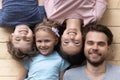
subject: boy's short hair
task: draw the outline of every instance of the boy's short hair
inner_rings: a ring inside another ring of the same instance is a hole
[[[11,36],[10,34],[9,39],[7,43],[7,48],[9,53],[12,57],[14,59],[18,61],[22,61],[26,60],[35,55],[36,55],[37,51],[35,46],[32,47],[32,50],[27,52],[28,53],[24,52],[18,48],[15,48],[12,42]]]

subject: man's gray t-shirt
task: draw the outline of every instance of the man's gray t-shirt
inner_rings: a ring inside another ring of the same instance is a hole
[[[66,71],[63,77],[63,80],[90,80],[90,79],[87,74],[86,75],[85,68],[87,66],[83,66],[81,67],[73,68]],[[120,67],[111,65],[107,65],[107,68],[105,69],[107,69],[105,74],[102,80],[120,80]]]

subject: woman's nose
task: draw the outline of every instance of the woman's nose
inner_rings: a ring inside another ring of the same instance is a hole
[[[69,35],[70,39],[74,39],[75,38],[75,34],[73,33],[69,33]]]

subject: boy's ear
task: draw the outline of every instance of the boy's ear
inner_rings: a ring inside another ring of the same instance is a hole
[[[10,37],[13,37],[14,34],[12,33],[11,32]]]

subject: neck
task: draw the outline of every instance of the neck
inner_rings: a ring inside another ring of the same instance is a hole
[[[67,19],[66,21],[67,25],[66,28],[72,28],[80,30],[81,28],[81,20],[77,19]]]
[[[104,61],[101,65],[97,66],[97,67],[92,65],[88,63],[87,62],[86,71],[88,72],[95,75],[100,74],[102,74],[106,72],[106,65]]]
[[[105,63],[102,64],[96,67],[88,63],[87,64],[87,65],[85,69],[85,71],[88,76],[91,80],[102,80],[103,76],[104,76],[106,71],[106,67]]]

